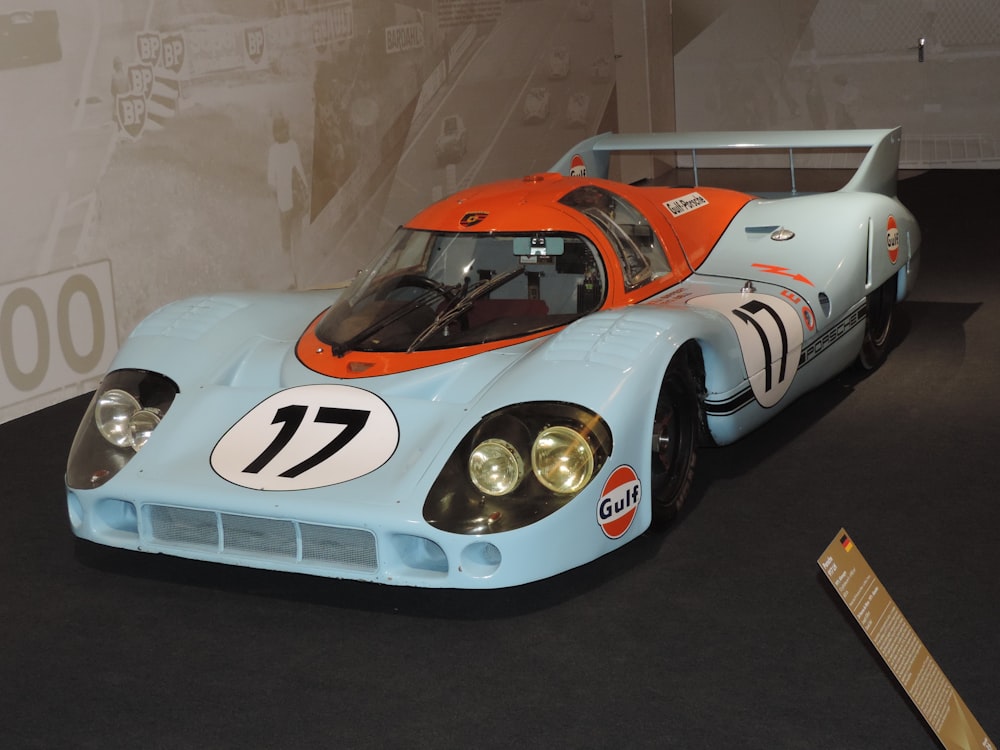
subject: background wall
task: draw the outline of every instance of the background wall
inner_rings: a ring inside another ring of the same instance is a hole
[[[236,288],[275,290],[326,285],[352,277],[391,232],[418,209],[464,185],[548,168],[573,142],[613,124],[614,60],[610,3],[525,0],[0,0],[0,254],[0,422],[96,387],[120,341],[151,310],[178,297]],[[310,190],[307,207],[294,220],[290,247],[282,247],[277,196],[267,177],[275,118],[285,121]],[[39,11],[34,17],[8,14],[25,7]],[[440,137],[445,124],[454,126],[454,136]],[[642,0],[617,0],[643,8]]]
[[[678,130],[820,128],[904,126],[901,165],[905,168],[1000,167],[1000,4],[992,0],[711,0],[674,0],[674,43]]]
[[[397,226],[429,202],[469,184],[546,169],[576,141],[601,130],[692,130],[904,125],[904,166],[997,166],[1000,104],[991,87],[1000,77],[1000,4],[985,0],[476,0],[0,0],[0,423],[95,387],[125,335],[151,310],[179,297],[227,289],[290,289],[331,284],[352,277]],[[286,122],[309,189],[306,207],[294,218],[289,248],[283,248],[276,195],[267,177],[276,118]],[[619,165],[623,178],[636,179],[654,173],[652,161],[637,157]],[[917,38],[926,37],[925,62],[917,62]],[[10,14],[20,9],[48,11],[31,18]]]

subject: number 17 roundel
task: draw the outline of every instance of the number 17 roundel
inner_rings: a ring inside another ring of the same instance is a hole
[[[367,474],[377,469],[391,457],[397,447],[399,436],[397,420],[385,402],[370,392],[350,386],[330,384],[290,388],[273,395],[256,406],[227,431],[211,453],[211,466],[221,477],[239,486],[262,490],[303,490],[338,484]]]
[[[704,296],[688,300],[689,305],[715,310],[725,316],[736,333],[753,394],[762,407],[768,408],[777,404],[789,389],[797,370],[804,336],[798,313],[790,304],[775,296],[759,294],[730,293]]]

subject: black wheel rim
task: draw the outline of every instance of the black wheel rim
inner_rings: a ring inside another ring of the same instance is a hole
[[[674,512],[678,509],[690,477],[692,467],[697,427],[697,411],[691,390],[686,384],[684,378],[672,373],[667,377],[658,399],[652,433],[652,467],[651,476],[654,505],[662,511]]]

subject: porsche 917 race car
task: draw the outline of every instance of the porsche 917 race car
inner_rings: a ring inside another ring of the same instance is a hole
[[[911,289],[918,273],[920,234],[915,218],[895,197],[900,130],[598,136],[577,145],[548,172],[463,190],[423,210],[396,232],[382,254],[344,289],[283,293],[228,293],[178,301],[151,314],[127,339],[85,413],[69,455],[66,478],[69,519],[75,535],[102,545],[200,560],[407,586],[466,588],[508,587],[546,578],[593,560],[672,520],[688,495],[699,447],[731,444],[852,363],[872,370],[886,357],[894,307]],[[846,186],[835,192],[766,197],[713,187],[632,186],[605,178],[614,152],[808,148],[863,150],[863,159]]]

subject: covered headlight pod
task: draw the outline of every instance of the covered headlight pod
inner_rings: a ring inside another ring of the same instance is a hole
[[[535,402],[511,406],[489,414],[460,442],[432,487],[424,503],[423,516],[428,523],[447,531],[466,534],[494,533],[520,528],[544,518],[565,505],[589,484],[612,452],[611,430],[600,416],[580,406],[557,402]]]
[[[156,373],[138,370],[119,370],[108,374],[95,393],[79,427],[69,454],[66,479],[68,486],[79,489],[90,489],[100,486],[113,477],[147,443],[156,427],[172,403],[179,390],[172,380]]]

